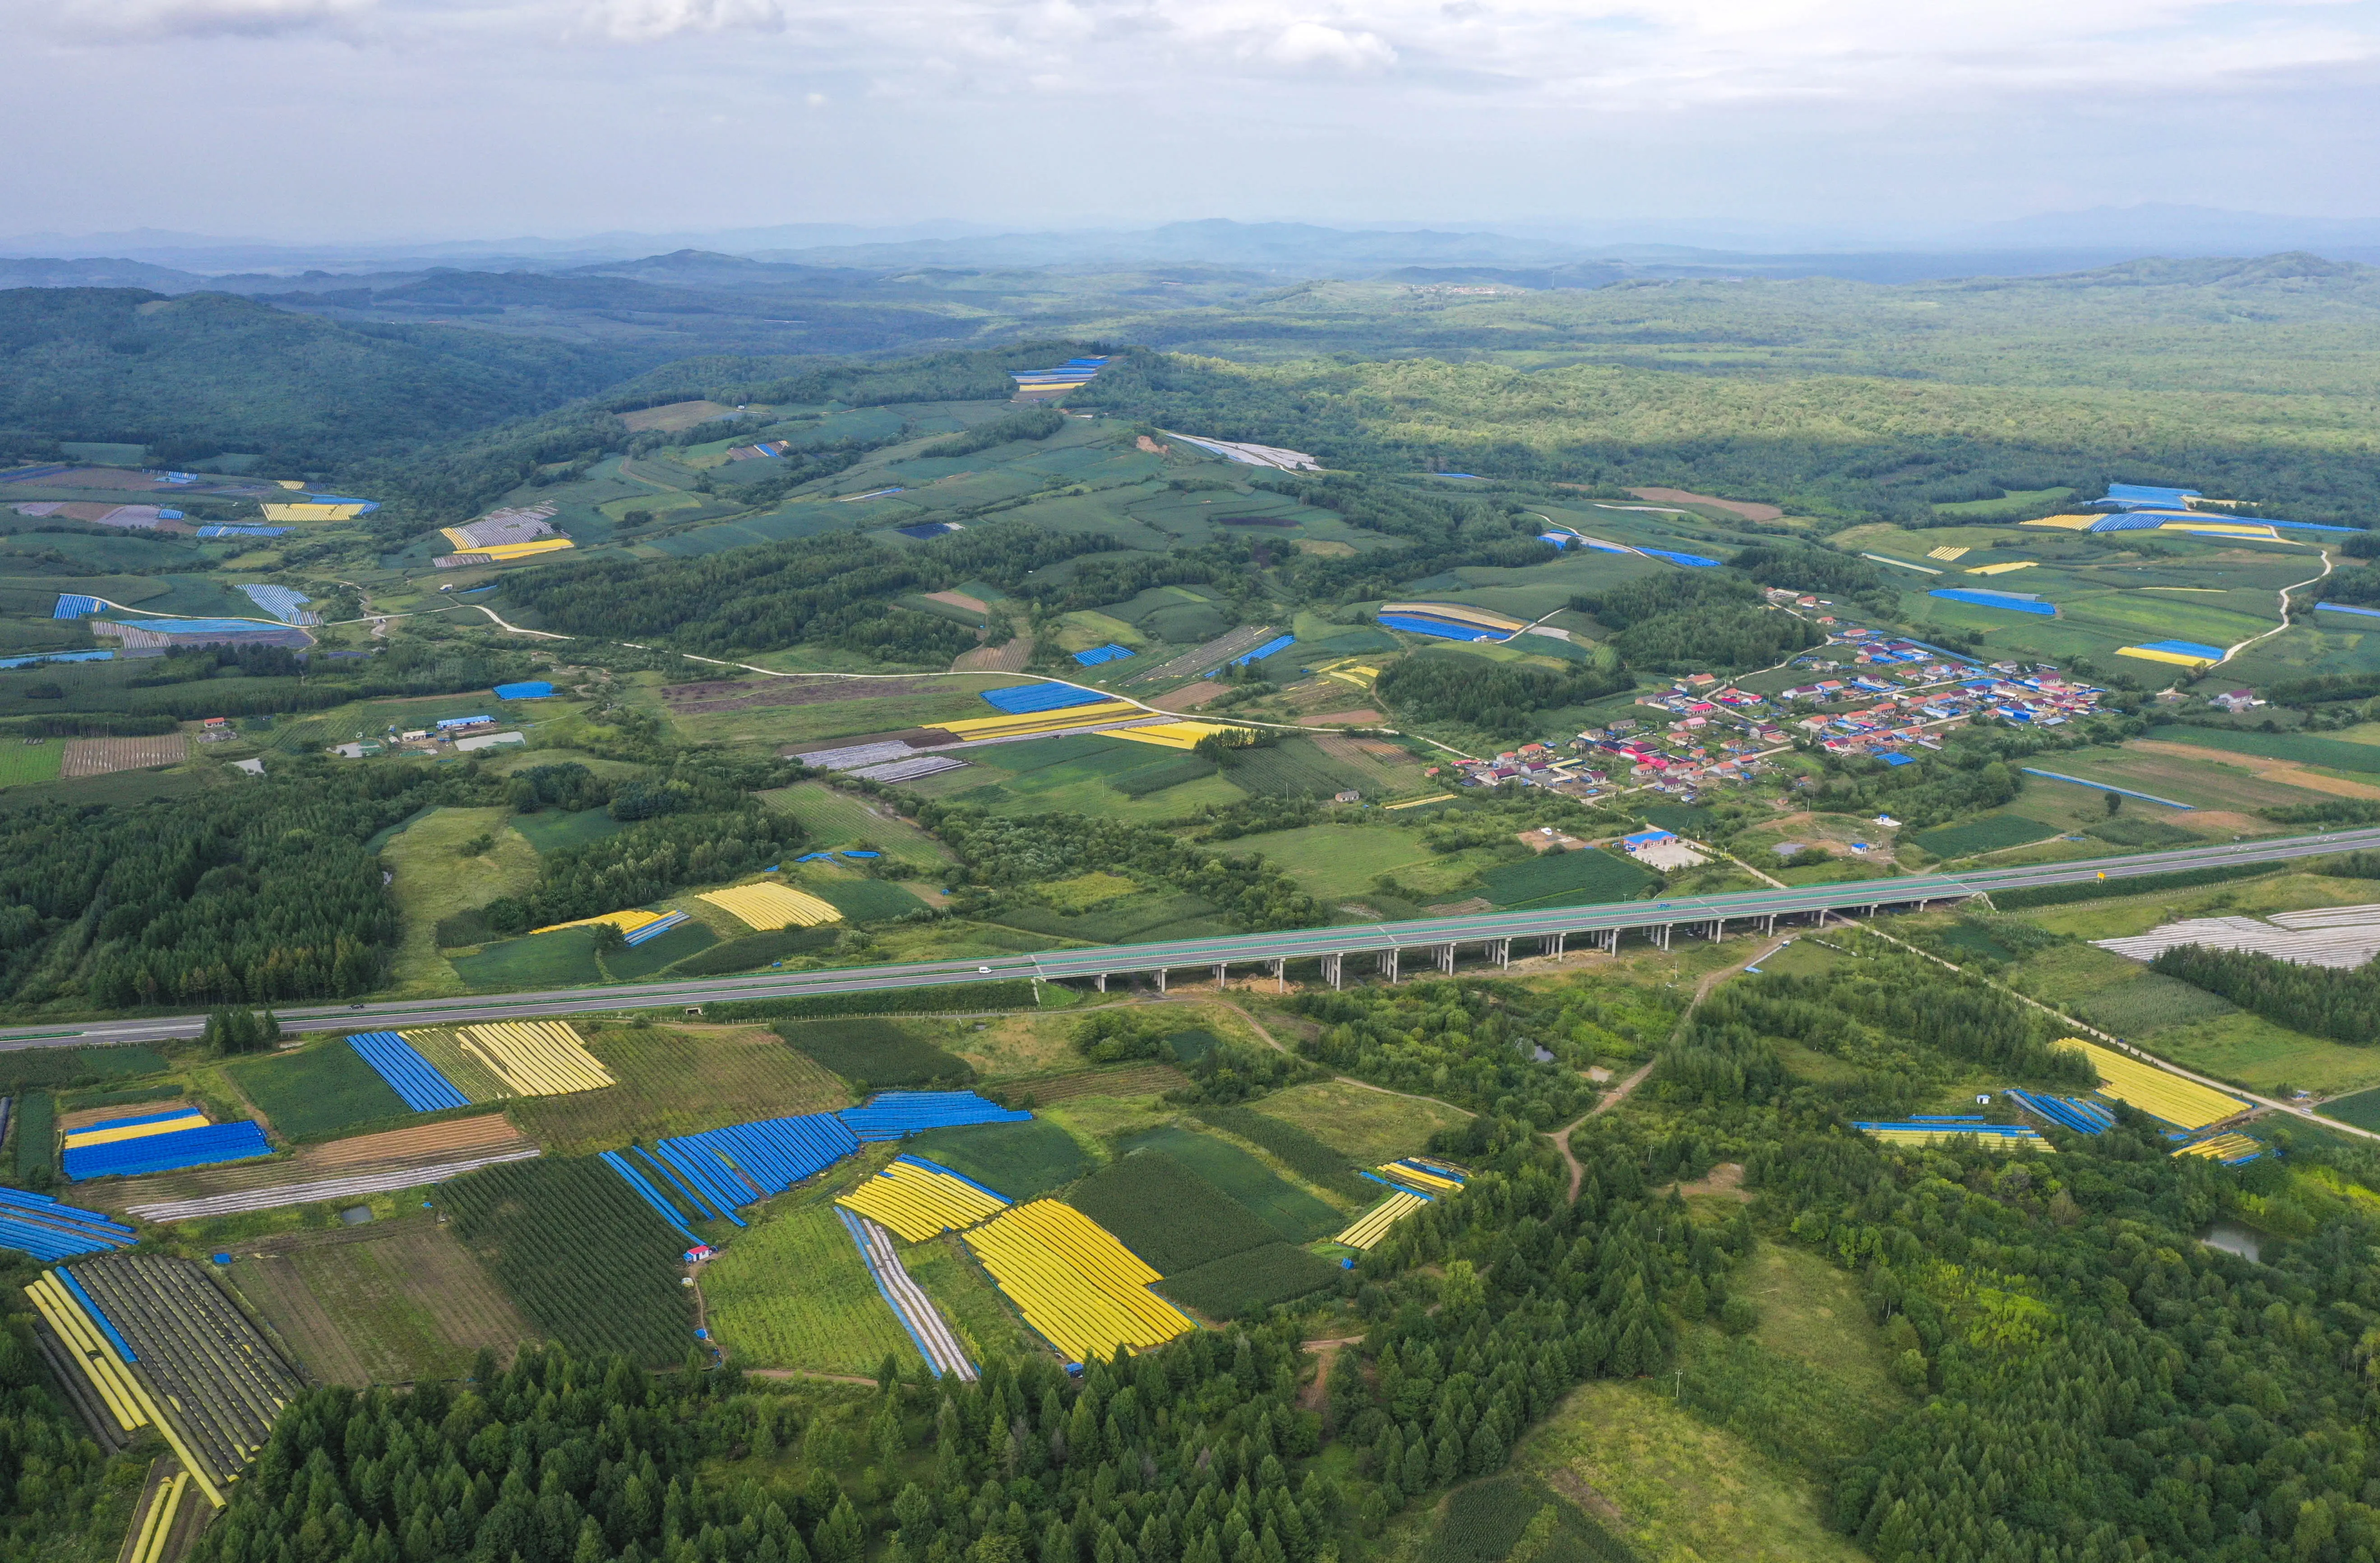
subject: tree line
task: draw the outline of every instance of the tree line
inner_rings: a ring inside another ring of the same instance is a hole
[[[2289,1029],[2356,1046],[2369,1046],[2380,1039],[2380,975],[2368,965],[2347,969],[2292,963],[2262,952],[2218,949],[2189,943],[2162,951],[2149,963],[2153,971],[2180,979]]]

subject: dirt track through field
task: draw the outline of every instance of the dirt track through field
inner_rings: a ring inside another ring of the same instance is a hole
[[[2314,772],[2285,760],[2196,745],[2135,739],[2125,747],[2139,752],[2202,763],[2211,759],[2244,769],[2261,780],[2344,797],[2380,799],[2380,787]]]

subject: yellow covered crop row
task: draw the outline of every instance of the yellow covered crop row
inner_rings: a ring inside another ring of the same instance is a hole
[[[85,1311],[51,1269],[24,1290],[81,1368],[121,1428],[128,1433],[146,1425],[156,1427],[212,1505],[221,1509],[225,1499],[173,1422],[164,1414],[148,1390],[118,1355]]]
[[[2031,1130],[2022,1134],[1978,1134],[1952,1124],[1940,1127],[1916,1127],[1864,1128],[1862,1133],[1890,1145],[1926,1145],[1955,1141],[1964,1134],[1982,1148],[2005,1154],[2022,1144],[2041,1154],[2055,1154],[2056,1146]]]
[[[202,1113],[194,1108],[178,1116],[152,1122],[115,1128],[86,1130],[68,1133],[63,1143],[69,1149],[113,1143],[206,1126],[208,1121]]]
[[[1392,1162],[1373,1169],[1382,1177],[1434,1193],[1459,1193],[1464,1185],[1458,1180],[1441,1176],[1413,1165]]]
[[[1400,1189],[1338,1234],[1333,1241],[1349,1247],[1368,1250],[1377,1244],[1396,1222],[1429,1203],[1423,1195]]]
[[[1018,736],[1150,714],[1130,701],[1113,699],[1035,712],[940,722],[935,725],[967,742]]]
[[[2196,669],[2214,665],[2214,660],[2143,647],[2126,647],[2118,648],[2117,655],[2131,659],[2150,660]]]
[[[722,908],[758,930],[773,931],[791,926],[808,927],[842,919],[842,912],[826,901],[781,883],[762,882],[703,893],[698,898]]]
[[[1116,729],[1106,734],[1115,738],[1184,750],[1192,749],[1203,738],[1211,734],[1230,731],[1247,731],[1220,724],[1198,721],[1181,721]]]
[[[2187,1156],[2224,1160],[2258,1155],[2264,1150],[2262,1144],[2249,1136],[2235,1133],[2227,1133],[2180,1148],[2173,1154],[2178,1157]]]
[[[536,935],[574,927],[608,924],[618,927],[624,935],[635,933],[638,929],[661,919],[667,914],[638,909],[631,909],[541,927],[531,931]]]
[[[1967,568],[1965,574],[1988,576],[2035,567],[2038,562],[2031,561],[2008,561]]]
[[[2202,1128],[2248,1110],[2246,1102],[2171,1073],[2123,1053],[2071,1037],[2061,1040],[2058,1047],[2081,1051],[2089,1059],[2102,1080],[2097,1094],[2128,1104],[2183,1129]]]
[[[959,1178],[905,1157],[894,1161],[879,1175],[867,1180],[835,1203],[885,1225],[906,1242],[922,1242],[946,1230],[963,1230],[994,1216],[1006,1207],[1006,1202]]]
[[[589,1053],[576,1032],[565,1022],[539,1021],[474,1024],[458,1028],[460,1047],[523,1095],[561,1095],[610,1086],[616,1083],[600,1062]]]
[[[1109,1358],[1117,1347],[1152,1348],[1196,1327],[1187,1316],[1146,1289],[1160,1276],[1103,1228],[1071,1207],[1045,1199],[1012,1207],[992,1220],[963,1234],[964,1240],[1036,1330],[1074,1359],[1085,1363]]]

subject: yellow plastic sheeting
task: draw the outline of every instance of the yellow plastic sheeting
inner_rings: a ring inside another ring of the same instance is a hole
[[[965,741],[1016,735],[1150,714],[1129,700],[1111,699],[1044,711],[939,722],[935,725]]]
[[[1202,738],[1218,733],[1248,731],[1220,724],[1197,721],[1182,721],[1113,730],[1106,736],[1183,750],[1192,749]]]
[[[2228,1133],[2180,1148],[2173,1154],[2177,1157],[2195,1157],[2222,1160],[2261,1154],[2264,1148],[2261,1143],[2249,1136],[2235,1133]]]
[[[899,1158],[877,1176],[866,1180],[835,1203],[884,1225],[908,1242],[923,1242],[945,1230],[961,1230],[992,1217],[1007,1207],[1007,1202],[948,1172]]]
[[[624,934],[631,934],[647,926],[662,918],[667,914],[638,909],[629,909],[540,927],[531,931],[540,934],[573,927],[607,924],[619,927]]]
[[[1868,1129],[1862,1132],[1868,1136],[1888,1144],[1927,1145],[1952,1141],[1961,1137],[1961,1133],[1956,1126],[1947,1125],[1939,1129],[1923,1128]],[[2040,1154],[2055,1154],[2056,1147],[2037,1133],[2029,1130],[2022,1135],[1985,1134],[1968,1134],[1964,1135],[1984,1149],[2005,1153],[2019,1145],[2028,1145]]]
[[[272,523],[287,523],[352,519],[365,513],[362,503],[332,504],[310,503],[261,503],[260,506],[265,521]]]
[[[1947,545],[1928,551],[1926,557],[1947,563],[1955,562],[1972,551],[1970,547]]]
[[[1186,1315],[1146,1289],[1161,1277],[1104,1228],[1058,1201],[1044,1199],[1009,1208],[992,1220],[962,1234],[961,1238],[1035,1329],[1074,1360],[1087,1363],[1111,1358],[1118,1344],[1145,1350],[1196,1327]]]
[[[2103,515],[2063,515],[2021,522],[2019,526],[2058,529],[2079,532],[2085,531],[2107,517]]]
[[[1968,568],[1964,573],[1971,575],[1989,576],[2002,575],[2034,567],[2038,562],[2029,561],[2016,561],[2000,563]]]
[[[191,1483],[188,1472],[176,1472],[171,1478],[160,1484],[141,1517],[140,1526],[126,1563],[157,1563],[163,1557],[185,1496]]]
[[[563,1095],[612,1086],[615,1082],[602,1064],[588,1052],[576,1031],[565,1022],[536,1021],[474,1024],[459,1027],[456,1036],[464,1051],[486,1066],[523,1096]]]
[[[150,1424],[150,1419],[129,1370],[70,1293],[57,1281],[54,1271],[45,1271],[39,1279],[23,1289],[87,1377],[120,1429],[128,1433]]]
[[[2198,1129],[2237,1116],[2250,1108],[2247,1102],[2188,1080],[2126,1054],[2070,1036],[2057,1044],[2061,1048],[2081,1051],[2089,1059],[2101,1079],[2098,1095],[2132,1106],[2183,1129]]]
[[[1432,1193],[1450,1193],[1461,1192],[1464,1185],[1460,1181],[1399,1163],[1392,1162],[1373,1169],[1378,1174],[1393,1181],[1402,1181]]]
[[[843,915],[836,907],[821,899],[780,883],[763,882],[704,893],[697,898],[718,906],[759,930],[774,931],[790,926],[807,927],[840,920]]]
[[[1508,633],[1516,633],[1526,627],[1526,623],[1500,613],[1464,604],[1419,601],[1383,602],[1379,612],[1384,614],[1426,615],[1452,620],[1479,627]]]
[[[206,1126],[209,1121],[197,1109],[190,1109],[176,1117],[149,1123],[108,1129],[91,1129],[68,1133],[63,1143],[69,1149],[110,1144]]]
[[[547,538],[518,543],[486,545],[469,545],[458,551],[487,555],[498,563],[548,552],[574,549],[575,541],[566,538]]]
[[[2281,540],[2272,526],[2242,523],[2166,521],[2157,528],[2207,536],[2272,540]]]
[[[2155,649],[2143,647],[2119,648],[2116,654],[2123,657],[2154,661],[2196,669],[2216,665],[2216,660]]]
[[[1367,1251],[1376,1245],[1395,1223],[1431,1202],[1420,1194],[1400,1189],[1336,1235],[1333,1241],[1345,1246]]]

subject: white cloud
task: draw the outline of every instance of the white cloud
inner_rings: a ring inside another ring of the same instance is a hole
[[[609,36],[622,42],[652,42],[682,34],[740,31],[777,32],[783,29],[785,18],[776,0],[604,0],[598,12],[599,24]]]
[[[1257,51],[1259,57],[1275,64],[1296,67],[1322,66],[1357,71],[1380,70],[1397,62],[1396,50],[1376,33],[1369,31],[1350,31],[1315,21],[1300,21],[1279,32]]]
[[[201,37],[265,38],[280,35],[347,31],[375,9],[375,0],[97,0],[46,12],[46,18],[59,31],[90,40],[126,41]]]

